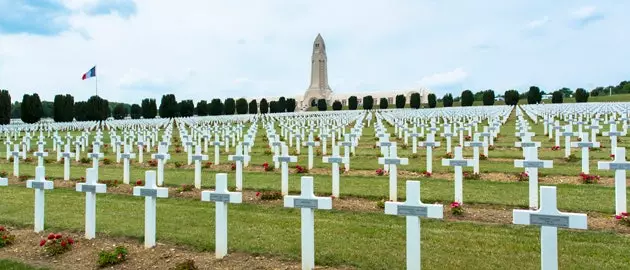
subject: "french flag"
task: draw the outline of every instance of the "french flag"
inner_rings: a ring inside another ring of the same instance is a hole
[[[89,70],[89,71],[82,75],[82,80],[84,80],[88,79],[92,77],[96,77],[96,68],[94,65],[94,67]]]

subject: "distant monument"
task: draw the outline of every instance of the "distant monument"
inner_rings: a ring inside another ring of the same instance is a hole
[[[310,85],[306,91],[302,100],[302,109],[304,110],[316,103],[320,99],[326,99],[328,104],[332,104],[331,98],[332,94],[332,91],[328,83],[327,57],[325,44],[322,36],[318,34],[314,42],[311,63],[311,74]]]

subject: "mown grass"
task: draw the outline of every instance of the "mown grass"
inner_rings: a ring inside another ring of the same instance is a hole
[[[0,269],[7,270],[45,270],[45,268],[41,268],[33,267],[29,265],[14,261],[2,259],[0,259]]]
[[[432,220],[422,220],[423,266],[427,269],[461,269],[474,265],[476,269],[539,269],[539,229],[509,225],[484,225],[466,222],[447,222]],[[318,264],[354,266],[363,269],[404,269],[405,218],[388,216],[380,213],[354,213],[335,211],[316,211],[316,260]],[[300,215],[298,210],[277,207],[243,204],[230,206],[229,217],[229,245],[231,250],[244,252],[276,255],[287,259],[300,260]],[[159,199],[158,204],[157,236],[159,240],[189,245],[201,250],[214,250],[214,206],[208,203],[182,199]],[[621,269],[629,264],[630,260],[625,254],[630,243],[630,239],[605,232],[561,230],[559,234],[560,266],[570,269]],[[132,237],[141,241],[143,234],[143,199],[124,195],[105,194],[97,198],[97,231],[108,235]],[[68,190],[53,190],[46,193],[46,229],[52,231],[63,229],[78,231],[83,231],[84,195]],[[33,191],[12,186],[3,188],[0,200],[0,222],[23,226],[32,226]]]

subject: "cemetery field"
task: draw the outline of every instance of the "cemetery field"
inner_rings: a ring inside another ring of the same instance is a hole
[[[463,184],[464,216],[454,216],[448,206],[454,201],[454,167],[442,165],[442,160],[448,158],[446,140],[437,133],[435,137],[442,145],[433,149],[431,176],[426,174],[426,148],[418,146],[414,155],[411,138],[397,138],[395,126],[383,120],[384,129],[397,144],[398,157],[408,158],[408,165],[399,165],[396,185],[398,201],[406,201],[406,180],[421,181],[421,199],[426,204],[444,204],[444,220],[422,219],[422,264],[425,269],[532,269],[540,269],[540,227],[512,225],[512,210],[529,208],[529,182],[518,177],[524,169],[515,167],[514,160],[524,160],[522,149],[514,145],[521,140],[515,134],[522,122],[517,123],[517,113],[514,109],[501,125],[487,158],[479,161],[480,174],[476,175],[466,166]],[[184,139],[177,130],[183,122],[177,122],[169,142],[170,157],[164,168],[164,187],[168,188],[169,198],[157,199],[157,241],[162,245],[186,249],[195,256],[206,257],[207,263],[230,268],[249,268],[235,258],[251,260],[258,256],[266,257],[265,262],[253,263],[264,268],[282,264],[288,268],[300,267],[300,210],[283,207],[281,196],[271,200],[262,199],[261,193],[272,194],[281,190],[281,171],[278,167],[266,172],[262,164],[274,165],[273,151],[269,146],[268,130],[259,122],[254,126],[247,122],[242,130],[256,130],[248,168],[243,168],[243,204],[229,204],[228,232],[229,254],[223,262],[214,260],[215,204],[201,201],[201,190],[214,190],[216,173],[228,173],[228,187],[235,188],[235,170],[227,157],[234,154],[234,146],[220,146],[220,165],[214,161],[214,146],[208,144],[208,161],[202,161],[201,189],[183,187],[194,183],[195,163],[188,165]],[[382,153],[378,146],[378,132],[366,121],[351,159],[350,170],[340,172],[340,196],[332,199],[333,210],[315,210],[315,260],[317,265],[337,269],[405,269],[406,222],[404,217],[384,215],[383,203],[389,199],[389,174],[377,175],[376,170],[384,167],[377,162]],[[539,160],[553,160],[553,168],[539,168],[539,186],[557,186],[558,209],[562,211],[588,214],[588,230],[559,229],[558,234],[559,264],[566,269],[622,269],[629,266],[630,228],[615,221],[615,171],[597,169],[599,161],[611,161],[610,138],[600,133],[596,137],[602,147],[592,147],[588,153],[591,174],[601,177],[596,183],[584,183],[581,176],[581,148],[571,148],[571,160],[564,157],[565,137],[560,138],[560,149],[552,149],[556,140],[545,135],[541,118],[536,122],[524,117],[534,135],[529,140],[542,143],[537,150]],[[97,195],[96,222],[97,240],[78,240],[87,244],[122,241],[141,247],[144,234],[144,197],[131,196],[137,180],[144,181],[145,171],[158,169],[150,158],[158,149],[149,148],[140,164],[137,157],[130,161],[130,184],[123,184],[123,163],[117,163],[110,139],[111,131],[103,131],[103,158],[99,163],[98,172],[99,182],[108,184],[107,193]],[[85,194],[75,191],[75,184],[85,182],[86,170],[92,167],[92,159],[70,163],[70,180],[64,181],[64,161],[56,161],[52,137],[47,135],[45,150],[50,154],[45,159],[46,179],[55,181],[55,189],[46,191],[46,220],[45,233],[62,231],[81,236],[85,227]],[[34,193],[25,187],[25,180],[35,177],[37,142],[37,132],[31,141],[31,160],[19,162],[20,177],[12,177],[13,162],[4,158],[7,150],[0,145],[0,173],[7,172],[9,185],[0,189],[0,224],[26,232],[33,227]],[[308,148],[303,145],[297,154],[295,142],[283,141],[298,161],[289,163],[288,190],[290,195],[300,195],[301,176],[313,176],[315,195],[323,197],[332,196],[331,165],[321,160],[332,153],[330,137],[325,156],[320,145],[313,152],[313,169],[299,174],[296,165],[307,168]],[[452,138],[452,148],[471,141],[464,132],[461,143],[458,135]],[[630,139],[626,135],[618,140],[617,147],[630,147]],[[463,157],[473,157],[473,147],[463,147]],[[275,121],[274,131],[282,135],[281,121]],[[342,133],[349,132],[356,122],[348,122]],[[168,265],[174,262],[158,257],[156,261]],[[85,158],[92,149],[87,147],[80,155]],[[78,137],[82,132],[74,131],[69,134]],[[162,128],[159,135],[161,139],[166,129]],[[10,262],[0,260],[0,267]],[[601,131],[609,131],[606,123]],[[618,122],[617,130],[625,128]],[[94,260],[86,254],[85,260]],[[138,155],[136,146],[131,149]],[[12,258],[1,254],[0,258]]]

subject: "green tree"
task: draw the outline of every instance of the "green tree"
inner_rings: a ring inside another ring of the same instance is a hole
[[[277,105],[276,112],[285,112],[286,110],[286,101],[285,97],[280,97],[277,102]]]
[[[136,104],[132,104],[130,110],[130,117],[133,119],[140,119],[142,115],[142,109],[140,105]]]
[[[406,101],[406,97],[405,96],[401,94],[396,96],[395,101],[396,108],[404,108],[405,106]]]
[[[269,109],[270,113],[277,113],[278,111],[278,106],[277,101],[271,101],[269,104]]]
[[[319,111],[326,111],[327,109],[327,104],[325,99],[319,99],[317,102],[317,107]]]
[[[445,94],[442,99],[443,105],[443,107],[452,107],[453,105],[453,98],[451,94],[449,93],[450,94]]]
[[[216,116],[218,115],[222,115],[224,111],[223,104],[221,100],[222,99],[215,98],[214,100],[213,98],[209,105],[209,110],[210,115]]]
[[[431,93],[427,96],[429,108],[435,108],[437,105],[437,99],[435,94]]]
[[[261,114],[265,114],[269,112],[269,106],[267,100],[264,98],[262,98],[260,104],[260,112]]]
[[[379,103],[379,108],[382,109],[387,109],[389,104],[388,103],[388,102],[387,98],[380,98]]]
[[[194,100],[184,100],[179,103],[179,114],[176,116],[187,117],[191,117],[194,115],[195,111],[195,105],[193,101]]]
[[[493,90],[491,89],[489,89],[484,91],[483,92],[482,96],[483,95],[482,99],[484,107],[485,106],[490,106],[494,105],[495,101],[495,94]]]
[[[461,97],[461,106],[472,106],[474,102],[474,95],[471,90],[466,90],[462,92]]]
[[[21,105],[21,120],[25,123],[35,123],[40,120],[43,113],[41,102],[39,98],[38,94],[29,95],[25,94],[23,97]]]
[[[412,93],[410,97],[410,107],[415,109],[419,109],[421,105],[421,98],[420,94],[416,92],[417,93]]]
[[[588,102],[589,94],[585,89],[581,88],[577,88],[574,95],[576,103],[581,103]]]
[[[161,102],[159,108],[159,116],[162,118],[171,118],[179,116],[179,105],[174,94],[167,94],[162,96]]]
[[[520,95],[518,91],[514,90],[508,90],[504,92],[504,100],[506,105],[514,106],[518,104],[520,97]]]
[[[596,88],[592,90],[591,89],[590,96],[600,96],[598,95],[604,91],[604,88],[602,87],[598,87]]]
[[[233,115],[235,112],[235,100],[232,98],[226,98],[224,102],[224,114],[229,115]]]
[[[156,100],[147,98],[142,100],[141,105],[142,117],[145,119],[152,119],[156,117],[157,115],[157,109]]]
[[[249,102],[249,114],[257,114],[258,112],[258,105],[256,100],[254,99]]]
[[[109,103],[107,100],[102,98],[98,96],[91,96],[88,100],[84,106],[85,116],[87,121],[101,121],[106,120],[110,116],[110,112]]]
[[[289,98],[288,100],[287,98],[285,105],[286,103],[286,112],[294,112],[296,108],[297,103],[295,99],[291,98]]]
[[[203,100],[200,101],[196,103],[196,112],[197,116],[207,116],[209,112],[208,111],[208,106],[207,101]]]
[[[358,106],[358,98],[355,96],[350,96],[348,100],[348,104],[349,110],[356,110]]]
[[[11,117],[12,111],[11,97],[8,91],[9,90],[0,90],[0,125],[5,125],[10,124]]]
[[[341,110],[342,108],[342,103],[339,101],[337,100],[333,102],[332,109],[336,111]]]
[[[528,104],[536,104],[541,102],[542,98],[542,94],[540,90],[537,86],[530,86],[529,90],[527,93],[527,100]]]
[[[247,114],[248,112],[248,104],[245,98],[239,98],[236,102],[236,110],[237,114]]]
[[[126,117],[127,113],[123,104],[122,103],[118,103],[114,108],[113,113],[113,118],[119,120],[123,119]]]
[[[563,93],[560,91],[554,91],[552,95],[552,103],[563,103]]]
[[[374,102],[373,97],[370,95],[366,96],[364,96],[363,99],[362,104],[363,102],[363,108],[366,110],[371,110],[373,108]]]

